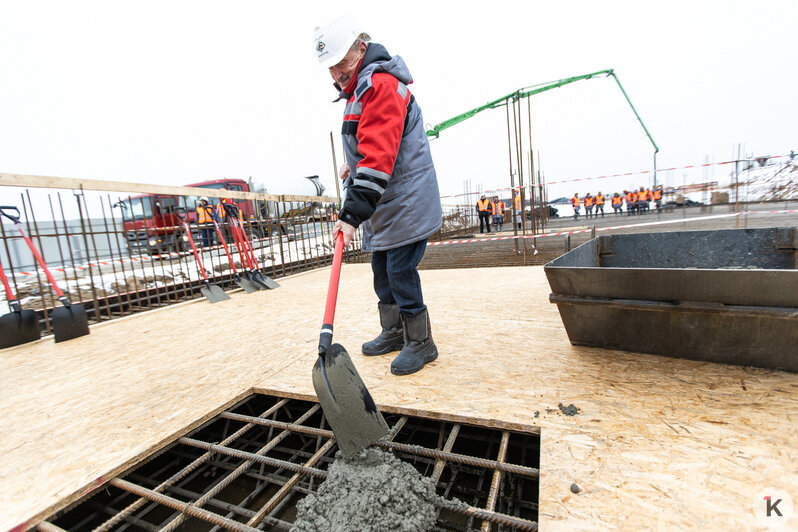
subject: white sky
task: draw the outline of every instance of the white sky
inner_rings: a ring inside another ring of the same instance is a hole
[[[275,193],[309,191],[301,177],[316,174],[334,191],[329,134],[333,130],[340,163],[340,126],[343,103],[330,104],[335,96],[328,73],[318,71],[312,49],[312,28],[340,13],[357,12],[374,40],[405,59],[416,81],[411,87],[428,123],[432,125],[527,85],[613,68],[659,146],[659,168],[730,159],[738,142],[750,153],[782,154],[798,147],[796,1],[463,2],[447,1],[360,2],[182,1],[0,1],[0,172],[91,178],[177,185],[222,177],[254,177]],[[548,181],[651,169],[653,148],[611,78],[582,81],[532,98],[533,140]],[[431,144],[442,194],[462,193],[465,178],[489,188],[509,185],[505,111],[487,111],[446,131]],[[639,178],[552,187],[550,198],[647,182]],[[682,180],[681,175],[661,175],[661,180]]]

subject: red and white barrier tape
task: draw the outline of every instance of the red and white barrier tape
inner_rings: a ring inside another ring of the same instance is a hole
[[[751,214],[778,214],[797,213],[798,209],[790,210],[756,211],[743,211],[738,213],[734,213],[693,218],[684,218],[672,220],[661,221],[606,227],[596,227],[595,232],[626,229],[639,227],[708,220],[725,218]],[[534,239],[586,233],[590,232],[594,229],[584,229],[532,235],[523,235],[466,239],[443,241],[429,242],[426,246],[433,246],[455,244],[474,243],[478,243],[490,241],[516,239]]]
[[[743,211],[736,213],[690,218],[683,218],[671,220],[595,228],[596,232],[625,229],[648,226],[711,220],[746,215],[781,214],[798,213],[798,209],[791,209],[787,210],[753,211]],[[531,235],[526,235],[478,238],[428,242],[426,246],[435,246],[455,244],[478,243],[501,240],[518,239],[531,239],[552,237],[591,232],[593,228]],[[170,253],[153,256],[143,255],[126,259],[119,259],[94,262],[81,266],[75,266],[74,270],[82,271],[92,267],[99,268],[101,264],[107,266],[113,263],[140,262],[160,259],[166,256],[173,257],[180,257],[192,254],[192,252]],[[13,273],[28,276],[34,275],[38,272],[19,271]],[[221,244],[207,248],[202,248],[202,252],[214,249],[221,249]],[[257,238],[251,240],[256,241],[270,240],[269,238]],[[61,268],[52,269],[62,273],[66,270]]]
[[[558,180],[545,182],[543,185],[549,185],[609,178],[651,174],[655,172],[652,170],[642,170],[640,171],[589,177]],[[448,198],[475,195],[487,194],[530,187],[535,185],[524,185],[523,187],[519,186],[490,189],[479,192],[473,192],[441,196],[441,198]],[[658,172],[715,166],[721,166],[744,161],[736,161],[732,160],[715,163],[709,163],[693,165],[688,165],[658,169]],[[768,160],[787,157],[791,157],[791,154],[783,155],[768,156]]]

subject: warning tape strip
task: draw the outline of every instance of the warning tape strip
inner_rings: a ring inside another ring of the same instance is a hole
[[[649,226],[698,221],[702,221],[732,217],[751,214],[778,214],[797,213],[798,209],[792,209],[790,210],[754,211],[742,211],[738,213],[734,213],[693,218],[683,218],[681,219],[631,224],[607,227],[596,227],[594,231],[598,232]],[[588,229],[584,229],[532,235],[517,235],[498,237],[476,238],[444,241],[428,242],[426,246],[434,246],[454,244],[477,243],[491,241],[517,239],[532,239],[543,238],[585,233],[593,231],[593,227]]]
[[[182,252],[170,252],[157,255],[140,255],[133,257],[87,263],[83,265],[65,269],[63,268],[51,268],[51,270],[65,274],[66,270],[83,271],[92,268],[100,268],[100,265],[108,266],[114,263],[124,264],[130,262],[141,262],[161,260],[168,257],[173,258],[177,258],[192,255],[194,251],[186,251]],[[223,249],[222,244],[197,249],[201,253],[214,250]],[[18,275],[29,276],[36,275],[39,271],[18,271],[13,274]],[[262,242],[268,240],[275,239],[278,237],[267,237],[263,238],[255,238],[249,240],[252,242]],[[231,247],[236,244],[229,242],[227,246]]]
[[[596,227],[594,231],[599,232],[640,227],[711,220],[746,215],[779,214],[798,213],[798,209],[790,209],[788,210],[753,211],[743,211],[736,213],[689,218],[605,227]],[[516,239],[531,239],[544,238],[591,232],[593,228],[586,229],[529,235],[515,235],[507,236],[451,240],[445,241],[428,242],[426,246],[435,246],[456,244],[479,243],[493,241]],[[138,262],[159,260],[165,256],[174,257],[188,256],[194,252],[179,252],[172,252],[155,256],[143,255],[126,259],[117,259],[110,261],[102,261],[74,267],[74,270],[82,271],[93,267],[98,268],[102,265],[109,265],[113,263]],[[37,274],[37,272],[20,271],[13,274],[28,276]],[[222,249],[221,244],[207,248],[202,248],[202,251],[217,249]],[[257,238],[251,240],[262,242],[270,238]],[[53,271],[66,272],[61,268],[54,268]]]
[[[541,185],[549,185],[609,178],[649,174],[654,173],[654,170],[642,170],[640,171],[589,177],[547,181],[541,184],[510,187],[492,189],[488,189],[480,192],[473,192],[449,195],[441,196],[441,198],[447,198],[485,194],[531,187]],[[657,169],[657,172],[668,171],[726,165],[744,161],[738,161],[732,160],[715,163],[710,163],[690,165],[678,166],[667,168]],[[789,157],[793,157],[789,154],[783,155],[768,156],[768,160]]]

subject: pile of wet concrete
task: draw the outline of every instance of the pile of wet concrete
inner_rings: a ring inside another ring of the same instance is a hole
[[[310,494],[297,504],[298,513],[292,531],[297,532],[326,531],[426,531],[435,529],[437,508],[445,500],[436,493],[432,478],[422,476],[411,464],[402,461],[389,452],[374,448],[361,451],[347,460],[338,454],[334,463],[329,467],[328,476],[315,494]]]

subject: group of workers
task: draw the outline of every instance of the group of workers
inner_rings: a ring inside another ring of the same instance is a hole
[[[503,230],[504,214],[506,207],[505,203],[495,196],[490,200],[483,194],[477,202],[476,208],[480,223],[480,233],[483,233],[486,226],[487,232],[491,233],[491,219],[493,223],[494,231],[499,232]],[[521,195],[516,190],[514,193],[514,205],[517,219],[520,215],[520,203]]]
[[[662,198],[663,194],[662,185],[658,185],[653,190],[645,187],[640,187],[639,191],[634,190],[630,191],[624,190],[622,195],[616,192],[608,199],[615,215],[622,215],[625,201],[627,215],[642,214],[649,212],[651,203],[655,204],[658,212],[662,211]],[[582,205],[584,205],[586,218],[604,216],[605,196],[599,191],[594,197],[589,192],[582,199],[576,192],[571,200],[574,211],[574,220],[578,219]]]

